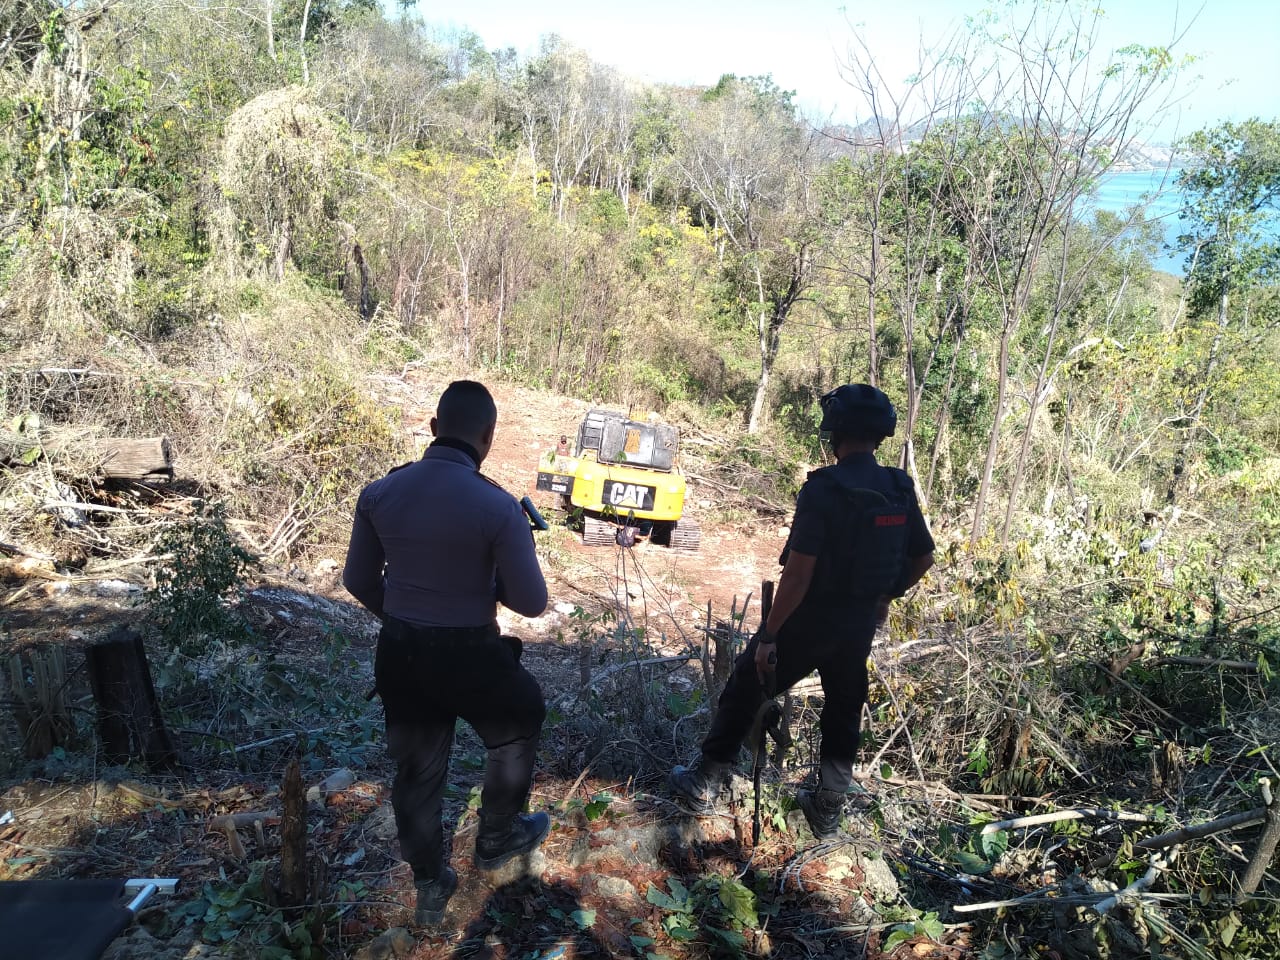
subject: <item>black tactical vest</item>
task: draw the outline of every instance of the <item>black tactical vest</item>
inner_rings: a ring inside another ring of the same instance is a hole
[[[832,535],[817,562],[813,587],[815,597],[825,600],[871,600],[881,596],[898,596],[906,572],[910,512],[914,499],[914,487],[908,474],[896,468],[885,468],[893,479],[893,490],[888,493],[854,485],[843,472],[832,466],[813,471],[808,479],[829,485],[829,500],[840,507],[830,519]]]

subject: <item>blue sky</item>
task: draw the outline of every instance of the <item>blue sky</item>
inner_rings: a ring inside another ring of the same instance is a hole
[[[416,11],[432,26],[471,28],[491,48],[512,46],[524,56],[536,51],[540,37],[555,32],[600,61],[638,79],[683,84],[712,84],[722,73],[771,74],[780,87],[796,91],[798,102],[811,114],[855,121],[854,99],[839,76],[837,62],[845,56],[853,24],[860,24],[871,41],[879,67],[888,76],[904,76],[913,68],[918,42],[935,43],[963,25],[966,15],[1002,5],[960,0],[849,0],[844,4],[822,0],[654,0],[623,2],[604,0],[470,0],[458,5],[419,0]],[[1105,15],[1100,43],[1113,49],[1132,43],[1167,45],[1178,31],[1187,31],[1176,50],[1198,57],[1179,89],[1180,102],[1152,133],[1155,139],[1166,140],[1224,119],[1280,118],[1280,0],[1200,0],[1186,4],[1159,0],[1099,0]]]

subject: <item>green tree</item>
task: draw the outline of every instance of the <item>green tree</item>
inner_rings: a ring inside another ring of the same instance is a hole
[[[1229,327],[1234,299],[1275,276],[1280,260],[1280,246],[1274,238],[1280,194],[1280,124],[1253,119],[1239,124],[1229,122],[1194,134],[1181,145],[1188,162],[1176,180],[1185,195],[1181,214],[1189,229],[1178,238],[1179,247],[1188,254],[1187,298],[1192,315],[1201,318],[1216,312],[1216,321],[1204,331],[1209,343],[1199,367],[1194,398],[1184,409],[1186,415],[1184,439],[1171,473],[1167,499],[1174,501],[1187,472],[1188,461],[1207,404],[1216,387],[1225,350],[1229,349]]]
[[[1238,123],[1229,122],[1194,133],[1178,146],[1185,165],[1176,180],[1185,197],[1180,215],[1188,230],[1178,237],[1178,245],[1188,256],[1189,307],[1194,315],[1217,309],[1220,324],[1224,323],[1232,294],[1273,276],[1280,261],[1280,246],[1274,237],[1280,211],[1280,122],[1253,119]]]

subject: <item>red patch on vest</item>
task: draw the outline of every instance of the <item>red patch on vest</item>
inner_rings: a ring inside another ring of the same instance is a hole
[[[874,517],[874,525],[878,527],[900,526],[906,524],[907,518],[905,514],[901,515],[882,515]]]

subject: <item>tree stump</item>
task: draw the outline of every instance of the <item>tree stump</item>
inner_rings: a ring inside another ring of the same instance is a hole
[[[733,661],[733,649],[734,633],[732,623],[718,620],[712,633],[713,649],[712,671],[715,684],[715,694],[717,698],[725,686],[732,671]]]
[[[282,837],[281,856],[281,875],[279,891],[281,904],[287,907],[301,907],[308,902],[308,877],[306,835],[306,803],[298,759],[293,759],[287,767],[281,790],[282,804],[281,833]]]
[[[10,657],[8,677],[13,706],[13,714],[18,726],[24,757],[35,758],[47,756],[55,747],[68,744],[74,732],[66,683],[65,651],[58,645],[43,645],[22,653],[15,653]]]
[[[123,763],[140,758],[152,769],[171,768],[176,764],[177,756],[161,715],[140,633],[121,627],[114,631],[103,641],[87,648],[87,662],[91,685],[97,709],[97,726],[104,757],[110,763]]]

